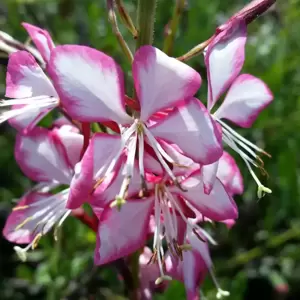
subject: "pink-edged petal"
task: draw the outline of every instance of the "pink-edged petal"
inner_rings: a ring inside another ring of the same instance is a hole
[[[83,135],[77,132],[74,132],[73,127],[69,125],[64,125],[58,129],[53,129],[53,130],[59,137],[61,141],[65,148],[67,156],[71,166],[74,168],[76,163],[78,163],[80,159],[80,154],[82,149],[83,143]]]
[[[215,163],[207,165],[202,166],[202,176],[204,191],[206,194],[210,194],[216,179],[217,170],[218,170],[219,161],[216,161]]]
[[[141,108],[141,120],[146,121],[150,118],[150,116],[159,111],[176,105],[184,99],[192,97],[200,87],[201,83],[201,77],[194,69],[174,58],[168,56],[157,48],[148,45],[139,48],[135,55],[133,65],[133,74],[134,82]]]
[[[183,155],[180,150],[176,144],[170,144],[162,140],[159,140],[159,142],[162,147],[168,155],[172,158],[175,163],[173,167],[172,171],[175,176],[187,176],[199,168],[199,164],[196,164],[193,160],[188,157]]]
[[[73,171],[69,163],[65,148],[59,136],[52,131],[42,128],[36,128],[26,135],[18,134],[15,147],[15,158],[23,172],[31,179],[37,181],[52,181],[54,180],[60,183],[69,184],[72,177]]]
[[[92,192],[97,181],[102,178],[96,178],[97,173],[102,174],[101,170],[105,171],[109,164],[117,154],[122,146],[121,137],[118,135],[112,135],[101,133],[94,134],[86,151],[82,159],[75,167],[75,173],[72,179],[70,189],[70,194],[68,204],[67,203],[68,208],[73,209],[77,208],[84,202],[89,201]],[[102,189],[103,185],[108,186],[110,182],[103,182]],[[107,174],[112,178],[113,178],[112,174]]]
[[[33,232],[34,226],[28,227],[28,226],[18,229],[18,225],[25,221],[28,217],[35,217],[35,215],[31,209],[19,209],[20,207],[27,206],[42,200],[51,194],[32,192],[27,194],[22,197],[17,205],[9,216],[4,227],[3,232],[4,237],[11,242],[22,244],[30,243],[34,237]]]
[[[10,54],[9,59],[7,70],[6,81],[6,97],[15,98],[23,98],[35,96],[40,96],[44,95],[49,96],[56,97],[57,95],[52,84],[34,58],[31,54],[25,51],[20,51]]]
[[[229,196],[221,182],[217,178],[216,180],[210,194],[208,195],[204,193],[203,186],[203,182],[200,178],[200,176],[192,176],[183,181],[181,184],[182,187],[188,191],[184,192],[180,191],[178,187],[174,186],[170,188],[174,191],[172,192],[179,194],[192,204],[202,215],[212,220],[216,221],[220,221],[228,219],[236,219],[238,215],[237,207],[231,196]]]
[[[273,99],[273,96],[271,92],[264,82],[257,78],[249,74],[242,74],[234,81],[230,88],[224,101],[215,113],[215,116],[220,119],[223,118],[227,119],[233,122],[242,127],[251,127],[253,123],[256,119],[259,114],[266,106],[270,104]]]
[[[3,232],[4,237],[12,242],[20,244],[32,242],[37,234],[41,234],[43,235],[49,231],[53,226],[57,222],[66,215],[70,213],[65,207],[67,196],[67,190],[65,190],[56,195],[54,195],[47,193],[32,191],[24,195],[7,219]]]
[[[104,207],[114,200],[119,193],[121,188],[122,183],[125,177],[122,173],[122,169],[123,165],[119,170],[115,170],[114,178],[112,179],[108,177],[107,180],[110,182],[106,183],[106,180],[94,191],[90,198],[90,204],[94,207]],[[127,197],[125,198],[130,198],[138,194],[141,189],[141,179],[139,175],[139,171],[137,166],[135,166],[132,178],[131,178],[127,193]],[[124,156],[123,163],[126,159]],[[110,186],[107,188],[108,184]]]
[[[225,220],[221,222],[224,223],[228,229],[230,229],[235,225],[236,221],[232,219],[227,219],[229,220]]]
[[[185,104],[179,107],[178,107],[160,122],[149,128],[154,136],[172,144],[176,144],[186,156],[199,163],[204,164],[211,164],[220,158],[223,152],[220,133],[209,113],[201,102],[197,98],[193,98]]]
[[[24,112],[13,118],[9,119],[9,124],[17,130],[26,134],[27,133],[33,129],[43,117],[47,115],[52,109],[56,107],[56,103],[49,103],[48,107],[46,106],[41,107],[37,106],[33,107],[28,112]],[[21,105],[16,105],[11,109],[19,109],[25,106]]]
[[[54,82],[54,85],[60,97],[62,103],[71,117],[77,120],[85,122],[110,121],[112,120],[120,124],[129,123],[131,119],[125,112],[124,87],[124,81],[123,74],[119,66],[112,58],[101,52],[85,46],[69,45],[64,46],[58,46],[51,52],[51,56],[48,67],[48,71]]]
[[[182,261],[172,258],[171,255],[167,255],[166,260],[166,265],[167,273],[175,279],[179,280],[179,281],[183,282],[186,290],[186,300],[199,300],[199,285],[203,280],[207,272],[207,267],[201,255],[194,249],[190,251],[183,251],[183,259]]]
[[[211,109],[224,91],[230,86],[233,81],[238,75],[244,63],[245,54],[246,32],[246,27],[243,21],[235,21],[228,28],[215,37],[208,47],[205,58],[205,62],[207,67],[208,85],[208,109]]]
[[[146,240],[150,215],[153,208],[154,198],[147,199],[139,200],[136,199],[128,201],[122,207],[120,212],[117,207],[112,208],[108,207],[104,210],[100,218],[94,259],[96,265],[101,265],[115,260],[122,257],[125,257],[143,246]],[[134,227],[133,224],[133,219],[134,221]]]
[[[243,183],[243,179],[238,166],[233,157],[228,153],[224,151],[222,156],[220,159],[217,174],[217,176],[225,187],[228,193],[232,195],[237,194],[242,194],[244,189]]]
[[[41,54],[46,63],[47,62],[48,62],[50,58],[50,55],[51,51],[55,46],[50,35],[48,31],[45,30],[30,24],[26,23],[23,22],[22,24],[30,36],[30,37],[34,43]]]

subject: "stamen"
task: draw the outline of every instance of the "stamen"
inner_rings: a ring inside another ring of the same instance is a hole
[[[155,280],[155,284],[157,285],[161,284],[164,280],[171,281],[172,281],[172,277],[171,277],[167,275],[163,275]]]
[[[257,151],[264,154],[265,155],[269,157],[271,157],[271,155],[262,149],[258,147],[258,146],[249,141],[241,135],[231,128],[231,127],[221,120],[216,118],[216,119],[222,126],[223,127],[227,129],[230,133],[243,142]]]
[[[13,211],[24,210],[30,207],[28,206],[30,205],[26,205],[22,206],[17,206],[12,209]]]
[[[27,218],[22,222],[16,226],[14,230],[16,231],[20,229],[24,226],[30,221],[34,218],[31,216]]]
[[[212,269],[213,268],[208,268],[209,270],[209,272],[214,283],[217,289],[216,299],[220,299],[224,297],[227,297],[231,294],[228,291],[222,290],[218,282]]]
[[[244,156],[247,156],[242,152],[240,150],[236,145],[234,141],[229,137],[225,135],[225,139],[228,145],[239,154],[244,161],[250,173],[257,184],[258,185],[258,189],[257,194],[259,199],[261,199],[265,194],[266,193],[272,193],[272,190],[264,186],[260,181],[252,169],[250,164],[249,161],[255,166],[258,167],[262,170],[264,170],[262,167],[258,166],[250,159],[248,159]]]

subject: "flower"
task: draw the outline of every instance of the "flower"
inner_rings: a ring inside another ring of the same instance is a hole
[[[191,245],[191,249],[187,251],[182,251],[183,259],[181,260],[177,258],[169,252],[166,256],[166,260],[165,262],[166,268],[166,272],[174,278],[184,283],[185,288],[186,292],[186,300],[200,300],[199,293],[199,287],[204,280],[205,276],[209,272],[214,283],[217,289],[217,293],[216,296],[218,300],[225,296],[229,296],[229,292],[222,290],[214,274],[213,270],[213,266],[207,242],[200,240],[194,232],[187,228],[184,234],[184,243]]]
[[[66,202],[68,198],[69,188],[65,188],[70,182],[74,172],[74,165],[78,161],[83,142],[83,139],[81,135],[71,130],[70,126],[66,125],[52,130],[36,127],[28,135],[18,134],[15,149],[15,158],[25,175],[39,184],[23,196],[8,218],[3,231],[4,236],[10,241],[20,244],[24,243],[28,244],[26,248],[14,247],[22,260],[26,260],[26,252],[31,248],[35,248],[40,238],[44,235],[56,224],[60,226],[71,211],[66,208]],[[51,191],[55,188],[63,189],[59,192],[53,193]]]
[[[104,208],[99,218],[99,224],[95,254],[95,264],[101,265],[130,254],[144,245],[148,234],[149,228],[150,217],[153,213],[155,222],[153,248],[160,270],[161,278],[165,278],[165,273],[163,267],[162,237],[165,237],[168,247],[172,253],[176,253],[180,257],[182,257],[182,251],[189,246],[181,244],[179,235],[181,223],[177,223],[177,217],[181,219],[183,223],[201,239],[207,238],[206,233],[196,224],[192,223],[189,219],[195,217],[194,211],[199,211],[202,215],[215,221],[219,221],[237,218],[237,209],[233,200],[227,193],[220,181],[216,179],[213,189],[209,195],[204,193],[199,170],[192,174],[186,178],[180,179],[180,185],[187,191],[185,192],[171,181],[160,178],[147,178],[149,185],[148,196],[141,199],[138,196],[138,170],[135,171],[132,180],[135,190],[130,186],[127,201],[120,212],[117,207],[110,207],[121,180],[121,169],[117,177],[109,188],[103,191],[99,185],[100,192],[96,189],[91,203],[94,209],[98,206]]]
[[[115,204],[123,203],[130,182],[133,175],[135,157],[138,156],[138,164],[142,187],[146,190],[145,171],[156,171],[157,163],[147,163],[145,158],[151,150],[156,161],[163,167],[163,171],[178,185],[177,179],[170,166],[178,163],[170,158],[161,146],[162,141],[177,145],[183,154],[202,164],[208,164],[214,162],[222,155],[221,136],[209,114],[199,100],[193,97],[201,83],[200,75],[191,68],[175,59],[168,56],[161,51],[151,46],[143,46],[136,52],[132,68],[135,88],[141,111],[134,111],[133,116],[129,116],[125,109],[125,100],[123,76],[121,69],[112,58],[97,50],[82,46],[69,45],[56,47],[51,53],[48,70],[63,105],[73,119],[83,122],[114,122],[119,124],[121,135],[113,135],[98,133],[92,137],[90,144],[81,161],[75,168],[75,175],[72,181],[68,207],[73,209],[77,207],[88,198],[95,188],[112,172],[116,169],[119,162],[125,154],[126,160],[121,187],[117,195]],[[157,114],[171,107],[167,114]]]
[[[224,142],[235,151],[237,152],[244,161],[258,186],[258,197],[261,198],[265,192],[270,194],[271,190],[263,186],[252,169],[252,166],[258,167],[264,172],[262,160],[259,156],[260,153],[269,155],[267,153],[243,137],[226,124],[222,119],[226,119],[244,128],[249,128],[263,109],[273,101],[273,95],[263,81],[249,74],[239,74],[244,63],[244,57],[246,38],[246,27],[243,21],[237,19],[229,23],[225,30],[220,32],[212,41],[207,48],[205,55],[205,61],[207,69],[208,87],[208,109],[211,113],[214,120],[218,122],[222,128],[222,137]],[[220,97],[228,88],[228,92],[223,102],[213,113],[213,108]]]
[[[0,107],[5,108],[11,108],[10,110],[6,110],[0,114],[0,123],[9,120],[10,124],[18,130],[25,133],[33,129],[36,124],[47,114],[53,109],[59,105],[59,101],[58,96],[51,82],[42,69],[31,54],[26,51],[18,51],[10,54],[8,63],[6,79],[6,92],[5,96],[14,99],[0,101]],[[23,22],[24,26],[32,38],[46,63],[47,63],[51,50],[55,47],[48,32],[32,25]]]

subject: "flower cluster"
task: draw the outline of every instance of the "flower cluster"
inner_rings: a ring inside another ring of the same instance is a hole
[[[6,100],[1,101],[0,123],[6,121],[18,131],[15,148],[15,158],[25,175],[38,184],[23,196],[9,217],[3,232],[7,239],[18,244],[29,244],[24,248],[14,247],[24,261],[28,249],[36,247],[40,238],[52,228],[58,228],[69,215],[75,214],[84,202],[89,203],[98,219],[97,238],[95,253],[95,264],[101,265],[129,255],[144,247],[144,253],[140,257],[141,288],[145,299],[150,299],[154,283],[161,284],[164,280],[175,278],[184,282],[188,299],[197,299],[198,287],[208,271],[211,275],[218,289],[217,298],[229,294],[220,288],[213,274],[208,242],[215,243],[211,236],[200,226],[204,222],[222,222],[231,226],[239,214],[232,196],[243,193],[243,181],[238,167],[232,156],[223,150],[224,143],[235,151],[245,163],[258,186],[258,197],[271,190],[263,186],[254,172],[253,167],[264,170],[259,154],[265,152],[233,130],[223,119],[242,127],[250,127],[260,113],[273,99],[271,92],[261,80],[249,74],[240,74],[245,59],[246,25],[237,18],[217,33],[210,42],[204,52],[208,86],[207,107],[195,96],[202,83],[200,74],[186,64],[149,45],[140,47],[135,53],[132,65],[134,88],[132,98],[126,95],[123,72],[114,59],[100,51],[85,46],[73,45],[63,45],[55,46],[48,32],[29,24],[23,24],[35,45],[41,61],[37,62],[32,54],[27,51],[13,51],[10,55],[7,69],[6,86]],[[60,115],[50,128],[39,127],[39,121],[53,110],[59,111]],[[152,250],[145,247],[151,239],[153,243]],[[227,91],[222,104],[220,97]]]

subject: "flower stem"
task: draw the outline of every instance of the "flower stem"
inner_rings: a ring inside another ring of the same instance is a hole
[[[233,22],[237,20],[244,21],[246,25],[250,24],[252,22],[269,9],[277,0],[253,0],[245,6],[235,14],[226,22],[217,28],[214,34],[207,40],[196,46],[185,54],[177,58],[178,60],[182,61],[186,61],[202,53],[203,51],[208,45],[214,37],[220,33],[228,28]]]
[[[185,4],[185,0],[176,0],[176,3],[174,9],[172,18],[170,24],[170,26],[167,31],[167,35],[165,40],[163,49],[166,54],[170,55],[173,49],[174,42],[176,33],[178,28],[178,26],[182,12],[184,11]]]
[[[216,35],[214,35],[207,40],[196,46],[189,51],[185,54],[177,58],[178,60],[182,61],[186,61],[202,53],[204,50],[209,44],[214,37]]]
[[[155,16],[156,0],[138,0],[137,15],[138,31],[138,35],[136,47],[137,49],[143,45],[150,45],[153,43],[154,27]]]
[[[278,248],[292,239],[299,238],[300,236],[300,230],[298,226],[294,225],[293,227],[282,233],[276,236],[271,237],[263,246],[259,247],[255,247],[246,252],[239,254],[232,258],[223,265],[218,266],[218,272],[226,272],[231,269],[244,265],[268,252],[270,248],[271,249]]]
[[[132,276],[133,285],[133,289],[131,290],[129,295],[131,300],[135,300],[139,299],[139,260],[140,252],[139,250],[135,252],[130,256],[130,268]]]
[[[108,16],[109,22],[111,23],[113,31],[116,36],[120,46],[122,50],[131,63],[132,63],[133,59],[133,56],[129,47],[123,37],[118,27],[116,16],[114,8],[114,1],[112,0],[107,0]]]
[[[136,39],[138,34],[134,24],[127,11],[125,8],[122,0],[115,0],[118,11],[122,20],[124,24],[127,28],[132,34],[135,39]]]

